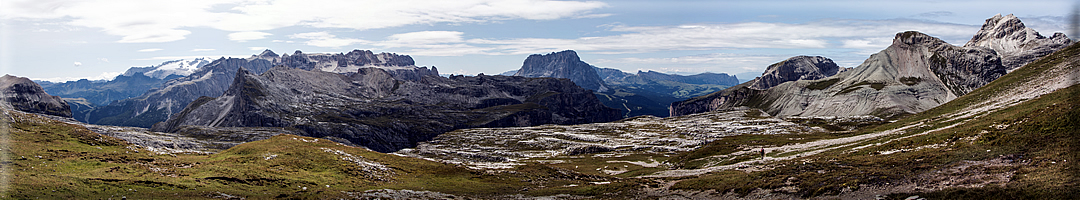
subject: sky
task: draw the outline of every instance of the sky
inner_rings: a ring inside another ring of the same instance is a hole
[[[577,51],[582,60],[595,66],[633,72],[650,70],[674,74],[729,73],[747,80],[759,75],[768,65],[798,55],[826,56],[843,67],[855,67],[872,54],[888,46],[896,33],[911,30],[923,32],[961,46],[976,33],[986,19],[998,14],[1013,14],[1044,36],[1066,31],[1066,17],[1077,1],[957,0],[858,1],[682,0],[655,1],[635,0],[563,1],[541,0],[381,0],[191,0],[169,1],[139,0],[0,0],[0,73],[51,81],[111,79],[131,67],[149,66],[176,59],[236,57],[245,58],[269,48],[279,54],[301,51],[305,53],[340,53],[356,49],[411,55],[418,66],[436,66],[442,74],[496,74],[519,68],[529,54],[543,54],[570,49]]]

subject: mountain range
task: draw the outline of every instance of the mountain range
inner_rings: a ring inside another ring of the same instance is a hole
[[[414,74],[404,73],[392,74],[380,68],[359,68],[357,72],[346,75],[318,70],[314,71],[278,66],[260,75],[241,69],[228,90],[218,98],[201,97],[163,123],[154,124],[153,131],[176,132],[188,126],[223,127],[281,127],[300,131],[300,135],[323,138],[384,152],[390,152],[409,147],[447,131],[464,128],[479,127],[531,126],[546,124],[572,124],[606,122],[619,119],[621,112],[604,106],[589,92],[564,79],[512,77],[505,76],[439,77],[436,72],[416,67]],[[409,80],[419,75],[419,80]]]

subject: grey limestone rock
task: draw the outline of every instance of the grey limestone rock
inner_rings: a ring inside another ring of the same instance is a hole
[[[1013,70],[1033,61],[1070,45],[1072,41],[1062,33],[1056,33],[1048,38],[1040,34],[1033,29],[1025,26],[1020,19],[1011,14],[1004,16],[998,14],[991,18],[987,19],[981,29],[963,47],[983,47],[993,49],[1001,58],[1003,63],[1009,70]]]

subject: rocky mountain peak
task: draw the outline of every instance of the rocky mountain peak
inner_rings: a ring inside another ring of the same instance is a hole
[[[529,56],[524,62],[521,68],[513,76],[568,78],[576,84],[584,88],[600,92],[605,91],[608,89],[594,68],[594,67],[580,60],[580,59],[574,50],[566,50],[559,52],[555,52],[548,54],[534,54]]]
[[[981,29],[963,47],[980,47],[989,48],[995,51],[1002,59],[1003,64],[1011,70],[1024,65],[1036,59],[1060,49],[1072,43],[1072,41],[1063,34],[1059,33],[1055,33],[1049,38],[1042,35],[1033,29],[1025,26],[1020,19],[1011,14],[1003,16],[999,14],[986,20]]]
[[[979,32],[968,42],[963,46],[968,47],[974,47],[978,46],[991,48],[1004,54],[1009,52],[1018,51],[1014,47],[1032,40],[1046,38],[1032,29],[1025,26],[1020,19],[1011,14],[1004,16],[999,14],[986,20]]]
[[[761,77],[757,78],[750,87],[754,89],[764,90],[775,86],[785,82],[800,80],[815,80],[820,79],[834,75],[839,72],[839,66],[830,59],[822,56],[797,56],[769,66]]]
[[[280,56],[269,49],[267,49],[262,52],[263,53],[258,54],[259,57],[278,57]]]

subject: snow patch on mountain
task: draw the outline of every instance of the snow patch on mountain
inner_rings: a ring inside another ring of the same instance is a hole
[[[140,74],[159,79],[163,79],[171,75],[187,76],[191,74],[197,69],[206,65],[213,61],[214,58],[204,57],[202,58],[196,58],[192,60],[186,60],[184,59],[168,61],[162,63],[158,65],[145,67],[133,67],[127,70],[123,75],[126,76],[131,76],[135,74]]]

